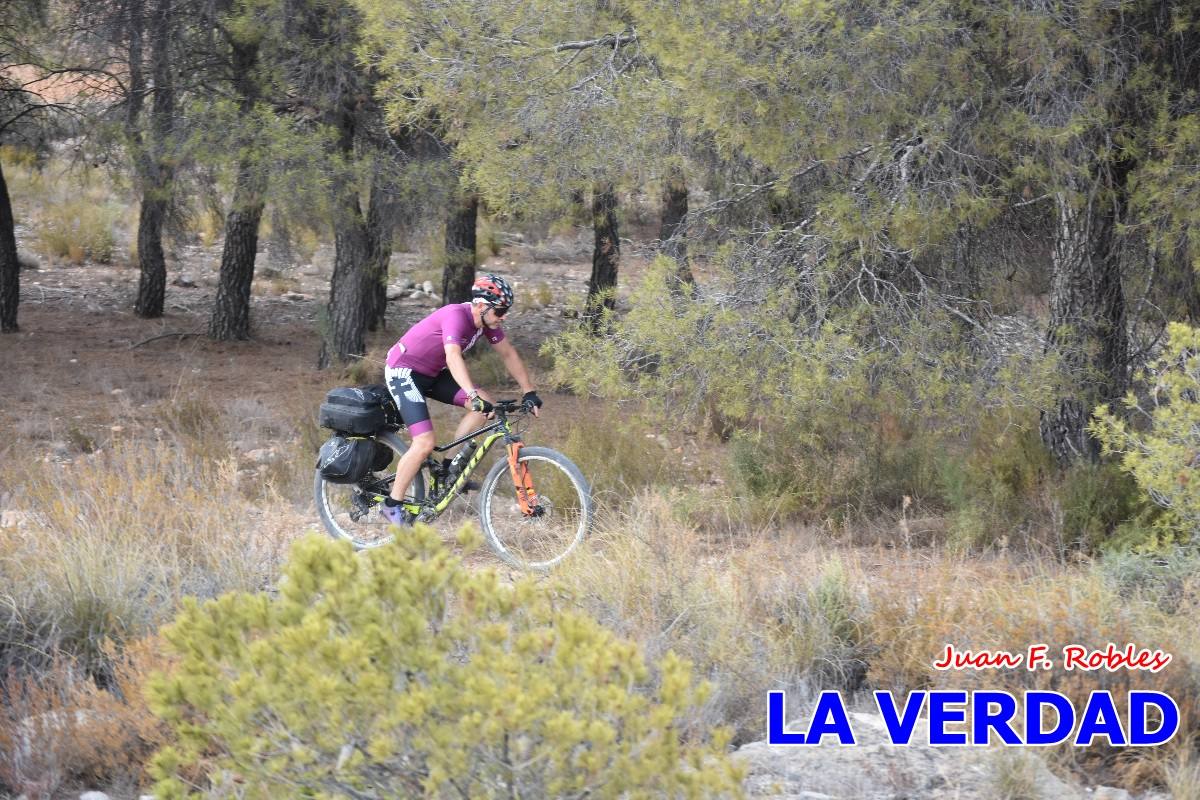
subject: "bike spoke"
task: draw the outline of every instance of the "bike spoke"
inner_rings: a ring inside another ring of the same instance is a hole
[[[379,512],[384,497],[390,492],[394,474],[376,473],[373,477],[358,484],[334,484],[322,480],[318,473],[315,486],[315,498],[320,516],[328,532],[336,538],[347,540],[357,549],[366,549],[381,546],[391,541],[395,535],[395,529]],[[410,503],[417,504],[417,491],[424,495],[424,477],[419,475],[405,500]]]
[[[333,524],[358,548],[370,548],[386,543],[392,536],[388,522],[379,514],[379,504],[375,499],[375,493],[368,494],[361,491],[356,486],[325,483],[322,500]]]
[[[521,502],[511,477],[506,470],[490,487],[483,506],[494,537],[493,545],[504,560],[522,567],[539,569],[551,566],[572,550],[585,533],[588,522],[585,489],[562,465],[550,459],[523,455],[520,462],[527,470],[533,490],[526,503]]]

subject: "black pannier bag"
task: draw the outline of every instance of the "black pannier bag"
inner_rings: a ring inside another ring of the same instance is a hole
[[[361,435],[371,435],[383,430],[398,430],[401,426],[400,416],[391,395],[383,385],[376,384],[357,388],[349,387],[332,389],[327,395],[324,403],[320,406],[319,425],[344,434]]]
[[[349,438],[339,435],[335,435],[325,442],[320,449],[318,458],[317,467],[324,479],[331,483],[357,483],[367,476],[377,461],[379,443],[367,438]]]
[[[391,462],[394,454],[391,448],[384,443],[376,441],[374,458],[371,467],[371,471],[375,472],[379,472],[387,469]]]

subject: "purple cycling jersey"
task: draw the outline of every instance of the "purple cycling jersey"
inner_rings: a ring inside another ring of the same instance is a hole
[[[464,352],[469,349],[482,333],[493,345],[505,339],[503,329],[475,328],[470,302],[458,304],[450,304],[438,309],[411,327],[389,351],[386,362],[388,367],[407,367],[414,371],[431,377],[436,376],[447,367],[445,345],[451,343],[459,345]]]

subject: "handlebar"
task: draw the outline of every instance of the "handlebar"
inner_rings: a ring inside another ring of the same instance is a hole
[[[518,400],[498,400],[492,404],[494,411],[500,414],[529,413],[529,409],[525,407],[522,401]]]

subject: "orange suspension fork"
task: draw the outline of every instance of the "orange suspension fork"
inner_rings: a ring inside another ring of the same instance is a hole
[[[520,509],[525,516],[533,516],[538,500],[533,488],[532,479],[526,464],[519,460],[520,451],[523,446],[522,442],[518,441],[510,443],[507,447],[509,469],[512,477]]]

